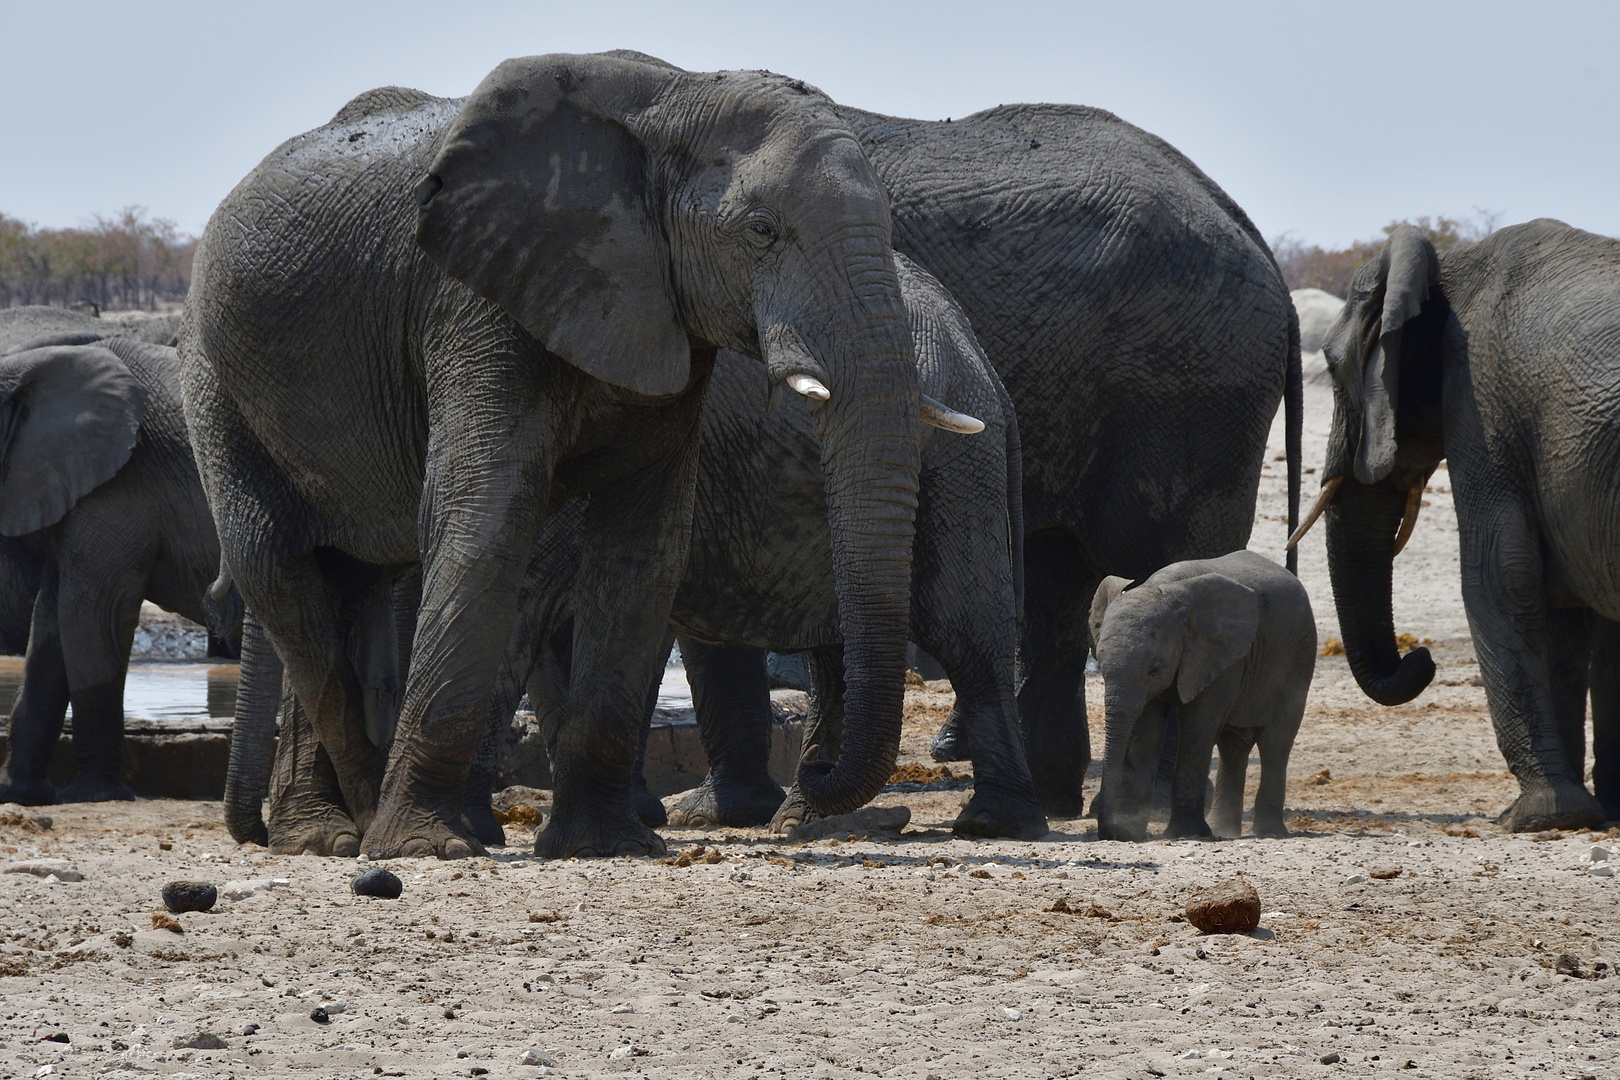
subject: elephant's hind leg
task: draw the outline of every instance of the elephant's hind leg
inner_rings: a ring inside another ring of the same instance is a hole
[[[1100,578],[1085,568],[1079,545],[1067,535],[1047,534],[1027,538],[1025,546],[1025,630],[1023,657],[1025,680],[1017,695],[1026,753],[1036,795],[1048,815],[1058,819],[1077,819],[1082,813],[1082,789],[1091,753],[1084,689],[1085,666],[1089,648],[1086,621],[1090,600]]]
[[[1594,615],[1589,675],[1593,734],[1593,787],[1607,821],[1620,820],[1620,624]]]
[[[694,708],[710,770],[702,785],[686,797],[669,816],[671,825],[693,828],[758,826],[768,823],[787,796],[768,773],[772,718],[764,650],[747,646],[705,644],[682,637],[680,650],[693,691]]]
[[[282,698],[281,721],[269,797],[268,846],[273,854],[305,854],[353,857],[359,853],[360,830],[347,811],[332,761],[316,738],[314,727],[290,687]]]
[[[63,573],[59,586],[58,615],[73,712],[73,745],[78,767],[74,777],[58,794],[61,802],[88,802],[134,800],[134,794],[122,777],[124,725],[123,699],[129,655],[145,588],[144,574],[128,566],[110,582],[104,573]]]
[[[1251,728],[1227,726],[1217,735],[1217,747],[1219,762],[1214,800],[1209,817],[1213,832],[1218,836],[1233,838],[1240,836],[1242,831],[1242,807],[1248,759],[1256,740],[1256,731]]]

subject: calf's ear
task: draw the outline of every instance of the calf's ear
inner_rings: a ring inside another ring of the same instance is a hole
[[[136,442],[148,393],[117,355],[99,346],[56,346],[11,353],[0,359],[0,535],[17,536],[37,531],[57,523],[80,498],[112,477],[128,460]]]
[[[1254,643],[1259,623],[1259,600],[1253,590],[1222,574],[1210,573],[1163,586],[1163,592],[1176,606],[1183,620],[1184,634],[1181,662],[1176,676],[1177,693],[1183,704],[1190,701],[1210,685],[1212,681],[1248,653]]]

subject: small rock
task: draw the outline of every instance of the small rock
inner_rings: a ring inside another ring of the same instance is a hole
[[[352,890],[356,896],[370,896],[389,900],[398,899],[402,893],[403,883],[399,877],[383,867],[374,867],[353,879]]]
[[[1593,844],[1588,851],[1581,858],[1582,863],[1597,864],[1610,862],[1611,852],[1609,848],[1600,844]]]
[[[1186,910],[1186,917],[1193,926],[1204,933],[1242,934],[1252,931],[1259,925],[1262,908],[1260,899],[1254,888],[1246,880],[1234,879],[1197,893],[1189,899]]]
[[[818,819],[795,827],[787,831],[785,838],[789,843],[803,843],[831,836],[843,837],[852,834],[890,833],[897,834],[910,822],[911,811],[905,806],[890,807],[866,807],[848,814]]]
[[[330,1022],[330,1017],[326,1009],[322,1007],[315,1007],[309,1014],[309,1018],[318,1024],[324,1025]]]
[[[177,934],[184,932],[180,923],[171,915],[165,912],[154,912],[151,916],[152,930],[167,930]]]
[[[1154,1066],[1149,1065],[1145,1067],[1145,1071],[1151,1076],[1156,1077],[1165,1077],[1166,1073]]]
[[[41,1037],[40,1041],[46,1041],[65,1044],[70,1042],[70,1036],[65,1032],[58,1031]]]
[[[1021,1021],[1023,1018],[1023,1014],[1020,1010],[1013,1008],[1003,1008],[1002,1012],[1006,1019],[1010,1021]]]
[[[634,1007],[627,1003],[614,1006],[609,1011],[614,1014],[630,1014],[635,1012]]]
[[[646,1049],[627,1044],[616,1048],[608,1054],[610,1059],[619,1060],[637,1056],[645,1056],[649,1053]]]
[[[1389,880],[1399,878],[1403,872],[1403,868],[1396,866],[1374,866],[1367,871],[1370,878],[1376,880]]]
[[[1614,870],[1610,863],[1593,863],[1587,871],[1590,876],[1608,877],[1614,875]]]
[[[345,1001],[322,1001],[319,1006],[326,1011],[329,1016],[338,1015],[346,1012],[347,1006]]]
[[[1203,1056],[1202,1051],[1195,1049],[1190,1049],[1177,1056],[1177,1060],[1200,1060]]]
[[[191,881],[172,881],[163,886],[162,897],[164,904],[171,912],[178,913],[197,911],[207,911],[215,905],[218,897],[217,887],[210,883]]]
[[[478,1066],[474,1066],[469,1069],[469,1076],[482,1076],[487,1075],[489,1071],[486,1067]]]
[[[176,1036],[173,1041],[173,1048],[178,1049],[215,1050],[226,1049],[227,1045],[221,1037],[211,1032],[205,1031],[200,1031],[190,1036]]]
[[[1580,959],[1569,953],[1561,953],[1554,964],[1554,969],[1557,973],[1579,978],[1585,977],[1582,971]]]
[[[40,1078],[52,1075],[57,1072],[56,1066],[52,1064],[46,1064],[37,1069],[33,1074],[35,1078]]]
[[[1320,1063],[1326,1065],[1336,1064],[1340,1062],[1342,1057],[1336,1051],[1323,1056],[1319,1059]]]
[[[519,1064],[529,1066],[539,1066],[545,1068],[553,1068],[557,1066],[557,1062],[554,1057],[538,1048],[529,1048],[523,1052],[519,1059]]]
[[[256,1023],[249,1023],[244,1026],[242,1033],[243,1037],[251,1036],[257,1033],[260,1029],[260,1025]]]
[[[1366,883],[1369,879],[1365,873],[1357,873],[1351,875],[1345,879],[1344,883],[1346,886]]]
[[[67,859],[48,858],[17,861],[0,866],[0,873],[24,873],[44,878],[54,875],[61,881],[76,882],[84,880],[82,873]]]

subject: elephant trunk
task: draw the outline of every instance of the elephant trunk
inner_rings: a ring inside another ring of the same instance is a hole
[[[885,244],[882,254],[849,270],[857,301],[853,330],[820,337],[832,346],[823,352],[831,397],[817,411],[832,549],[834,580],[844,646],[845,726],[837,762],[809,762],[800,767],[799,787],[810,807],[824,815],[844,814],[865,804],[886,785],[898,754],[904,698],[905,650],[910,618],[911,561],[919,472],[920,396],[909,330]],[[766,363],[775,373],[781,370],[782,358],[767,348]],[[850,326],[848,299],[844,300],[843,326]]]
[[[224,816],[231,837],[239,843],[268,844],[268,832],[260,808],[268,793],[277,737],[277,714],[282,695],[282,664],[260,622],[249,612],[244,614],[240,669],[224,798]]]
[[[1392,608],[1392,583],[1396,538],[1405,510],[1407,495],[1387,480],[1367,486],[1346,476],[1326,513],[1328,563],[1345,649],[1351,671],[1364,692],[1381,705],[1392,706],[1411,701],[1428,686],[1436,670],[1428,649],[1418,647],[1402,657],[1395,638]]]
[[[1139,695],[1126,690],[1119,679],[1110,680],[1105,677],[1105,765],[1103,781],[1096,804],[1099,840],[1141,841],[1146,838],[1148,805],[1126,767],[1130,747],[1145,706]]]

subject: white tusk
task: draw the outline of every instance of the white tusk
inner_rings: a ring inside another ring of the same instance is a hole
[[[938,402],[924,393],[920,398],[920,416],[924,422],[940,429],[963,434],[975,434],[981,432],[986,428],[984,422],[970,415],[955,411]]]
[[[1343,481],[1343,476],[1331,478],[1324,484],[1300,525],[1288,539],[1285,549],[1293,549],[1319,518],[1332,501]]]
[[[1426,484],[1421,482],[1409,489],[1407,501],[1396,537],[1392,556],[1398,556],[1406,545],[1412,533],[1419,515],[1422,497]]]
[[[786,381],[789,386],[800,394],[814,401],[824,402],[830,399],[830,391],[815,377],[805,374],[796,374],[787,376]]]

